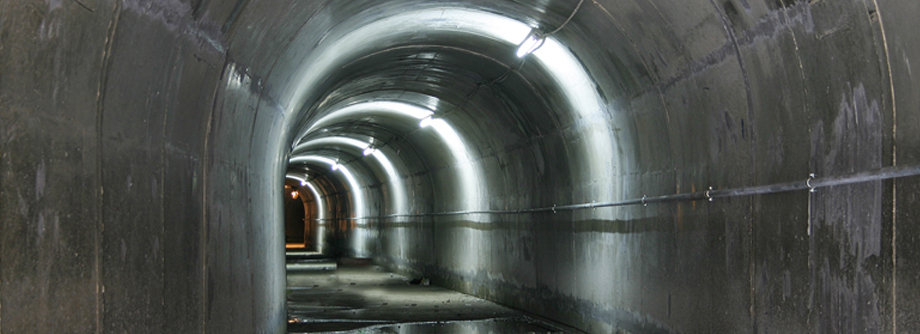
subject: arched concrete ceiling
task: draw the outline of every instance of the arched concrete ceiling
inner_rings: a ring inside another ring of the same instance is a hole
[[[412,2],[396,2],[368,8],[327,29],[327,36],[306,53],[293,45],[289,50],[300,52],[301,66],[282,96],[288,96],[287,108],[294,116],[293,138],[294,156],[301,153],[295,148],[334,129],[336,135],[369,137],[367,141],[386,142],[393,139],[385,133],[402,133],[402,145],[408,145],[419,151],[422,161],[402,161],[412,171],[452,167],[457,191],[454,209],[488,209],[495,204],[481,199],[490,197],[489,184],[498,184],[482,171],[482,160],[500,154],[509,148],[528,145],[534,139],[569,128],[577,131],[566,134],[564,159],[555,162],[563,170],[578,171],[568,175],[555,175],[558,180],[574,178],[575,185],[596,182],[616,183],[612,172],[621,165],[613,146],[630,147],[624,143],[615,144],[607,123],[616,116],[606,103],[599,84],[569,46],[559,41],[566,26],[576,27],[577,2],[565,12],[561,6],[557,8],[558,26],[549,29],[548,22],[518,19],[535,8],[524,6],[507,7],[501,14],[488,6],[478,7],[466,3],[430,2],[423,5]],[[518,48],[532,31],[541,35],[540,45],[531,54],[517,55]],[[614,190],[586,187],[592,200],[612,200]],[[434,118],[434,139],[429,134],[425,122],[427,114]],[[379,128],[382,133],[380,139],[362,129]],[[445,182],[434,176],[428,181],[434,187]],[[337,3],[323,10],[334,12]]]

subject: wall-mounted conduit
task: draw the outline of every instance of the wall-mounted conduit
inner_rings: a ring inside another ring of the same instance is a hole
[[[317,220],[344,220],[383,219],[407,217],[450,216],[473,214],[518,214],[569,211],[610,207],[636,205],[645,205],[659,203],[701,201],[712,201],[719,198],[726,198],[779,193],[806,190],[814,192],[821,188],[915,176],[920,175],[920,164],[909,166],[894,166],[840,176],[817,178],[812,174],[806,180],[758,186],[726,189],[712,189],[690,193],[667,195],[652,197],[644,196],[640,198],[611,202],[597,202],[525,209],[509,210],[479,210],[410,214],[397,214],[391,215],[328,219]]]

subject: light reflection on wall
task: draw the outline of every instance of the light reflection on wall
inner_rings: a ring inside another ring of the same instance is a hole
[[[356,179],[347,166],[341,165],[336,170],[344,176],[350,188],[353,198],[353,217],[365,217],[365,205],[363,191]],[[337,162],[331,159],[325,157],[313,155],[306,155],[302,156],[295,156],[290,159],[290,163],[298,163],[317,162],[329,165],[330,170],[332,166],[337,164]]]
[[[445,120],[437,118],[428,123],[447,148],[454,160],[454,166],[458,173],[456,181],[459,191],[460,207],[448,208],[452,210],[476,210],[484,207],[484,187],[481,183],[483,179],[481,169],[474,161],[464,141],[458,132]],[[398,116],[407,118],[417,125],[420,120],[433,116],[433,112],[425,108],[408,103],[396,101],[370,101],[350,105],[331,112],[319,119],[310,127],[310,131],[342,121],[348,118],[365,117],[375,115]],[[396,206],[405,209],[400,209],[395,213],[406,213],[404,184],[400,183],[398,187],[403,193],[403,197],[397,197],[402,203]],[[386,172],[393,179],[392,175],[397,175],[391,163],[380,160],[385,169],[391,168],[393,172]],[[306,143],[295,146],[295,152],[303,150]],[[375,158],[381,153],[379,149],[374,154]],[[357,141],[363,145],[362,149],[368,145]],[[353,142],[348,144],[354,146]]]
[[[431,123],[431,127],[435,130],[440,138],[444,141],[455,160],[455,167],[459,174],[457,180],[460,191],[460,197],[462,200],[462,207],[454,208],[457,210],[474,210],[482,208],[486,193],[479,191],[484,187],[479,187],[483,179],[480,166],[473,161],[463,140],[457,132],[443,119],[434,119]]]
[[[406,205],[407,199],[405,186],[403,180],[397,172],[395,167],[384,152],[383,153],[381,148],[374,150],[371,154],[386,173],[388,186],[389,186],[393,200],[388,214],[406,214],[408,209]],[[294,153],[302,152],[314,148],[319,148],[325,146],[343,145],[353,147],[361,152],[371,144],[351,138],[345,137],[322,137],[324,138],[313,139],[298,145],[294,148]]]
[[[316,226],[314,238],[315,236],[314,244],[317,252],[323,252],[324,250],[326,230],[326,213],[324,199],[320,194],[312,183],[308,181],[302,183],[309,189],[314,196],[317,208],[317,218],[315,222]]]
[[[597,184],[591,190],[591,198],[577,199],[575,201],[611,201],[616,200],[614,192],[621,187],[613,176],[620,165],[613,146],[613,138],[609,135],[615,132],[610,126],[610,122],[602,99],[597,92],[597,86],[575,56],[562,44],[554,38],[548,37],[542,46],[531,54],[548,71],[556,82],[575,115],[575,121],[581,125],[579,133],[585,137],[580,142],[581,155],[573,158],[580,165],[574,166],[577,173],[572,177],[587,176],[595,179],[579,180],[581,184]],[[584,211],[589,214],[596,211]]]
[[[312,193],[316,207],[315,213],[316,217],[311,223],[313,224],[310,229],[312,231],[311,235],[314,239],[313,245],[314,244],[316,252],[323,252],[326,232],[326,222],[325,220],[327,216],[325,206],[324,199],[316,188],[312,182],[307,181],[307,176],[305,175],[302,177],[296,174],[288,173],[285,177],[299,182],[302,186],[307,188]]]
[[[401,116],[417,120],[424,118],[433,114],[431,110],[403,102],[381,100],[379,101],[370,101],[349,105],[331,112],[314,122],[306,132],[307,133],[323,128],[340,120],[355,117],[365,117],[371,114],[380,113],[386,115]]]
[[[366,216],[364,195],[363,190],[350,170],[344,165],[340,165],[335,170],[344,176],[350,188],[353,200],[353,206],[352,211],[354,219],[341,222],[352,227],[352,232],[350,240],[351,248],[354,252],[354,257],[367,257],[370,255],[368,247],[369,239],[368,241],[369,232],[367,228],[367,220],[362,218]],[[338,163],[331,159],[325,157],[313,155],[293,156],[289,163],[298,163],[317,162],[329,165],[330,168]]]

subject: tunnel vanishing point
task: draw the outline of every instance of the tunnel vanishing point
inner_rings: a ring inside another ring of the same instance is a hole
[[[285,332],[284,185],[297,191],[306,205],[308,231],[325,230],[312,244],[352,257],[365,258],[397,272],[430,277],[432,282],[594,333],[920,333],[920,19],[920,2],[905,0],[367,0],[0,0],[0,333],[278,333]]]

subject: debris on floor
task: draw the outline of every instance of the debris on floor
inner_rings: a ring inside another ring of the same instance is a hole
[[[343,333],[581,333],[563,325],[552,323],[475,297],[432,285],[429,278],[421,277],[412,279],[389,272],[380,267],[360,261],[339,261],[328,259],[324,263],[338,263],[336,267],[321,265],[290,267],[287,275],[288,329],[289,333],[322,333],[326,332]]]

